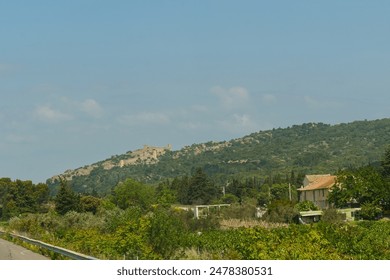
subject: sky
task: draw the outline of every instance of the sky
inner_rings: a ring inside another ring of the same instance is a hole
[[[390,1],[332,0],[323,1],[201,0],[128,0],[6,1],[0,1],[0,177],[44,182],[51,176],[142,147],[146,144],[153,146],[172,144],[174,150],[196,143],[229,140],[259,131],[311,122],[334,124],[366,119],[371,120],[390,117]]]

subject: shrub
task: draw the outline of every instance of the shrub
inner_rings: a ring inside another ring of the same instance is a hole
[[[366,220],[371,220],[378,219],[382,214],[382,209],[372,203],[366,203],[361,206],[360,217]]]
[[[298,211],[312,211],[319,210],[317,206],[311,201],[304,201],[296,204],[295,207]]]
[[[255,205],[253,204],[244,203],[244,204],[235,203],[228,207],[225,207],[221,209],[222,217],[226,219],[251,219],[255,218],[256,212],[257,210]]]
[[[298,218],[298,212],[291,201],[281,200],[279,201],[274,201],[268,206],[266,214],[264,215],[264,219],[270,222],[285,223],[290,223],[297,222]]]
[[[338,213],[336,209],[332,208],[330,208],[323,211],[323,216],[322,214],[321,220],[326,223],[340,223],[344,221],[345,219],[345,214],[339,213]]]

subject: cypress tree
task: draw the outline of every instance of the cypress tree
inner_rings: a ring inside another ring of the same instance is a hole
[[[67,212],[72,211],[77,211],[79,210],[80,200],[78,195],[74,193],[67,183],[67,182],[64,178],[60,178],[60,188],[55,198],[55,211],[61,215],[65,215]]]

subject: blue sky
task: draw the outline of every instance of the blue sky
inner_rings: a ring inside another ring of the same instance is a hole
[[[144,144],[159,146],[172,144],[174,150],[194,143],[228,140],[257,131],[310,122],[339,123],[365,119],[369,120],[390,117],[390,1],[338,1],[260,1],[199,0],[195,1],[105,1],[101,0],[35,1],[0,1],[0,176],[43,182],[51,176],[131,150],[138,149]]]

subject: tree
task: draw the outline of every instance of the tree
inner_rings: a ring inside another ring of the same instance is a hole
[[[386,150],[382,161],[381,164],[383,170],[383,174],[386,178],[390,179],[390,145]]]
[[[150,227],[149,225],[148,232],[149,242],[153,248],[153,251],[161,255],[163,259],[168,259],[173,257],[175,252],[181,245],[183,238],[185,235],[184,225],[182,221],[172,212],[161,208],[156,208],[153,212],[149,217]]]
[[[73,191],[69,186],[65,178],[60,178],[60,187],[58,192],[55,198],[55,211],[61,215],[65,215],[67,212],[72,211],[78,211],[80,208],[80,197],[76,194]]]
[[[41,184],[35,185],[30,180],[24,181],[20,180],[12,181],[8,178],[2,178],[0,181],[0,207],[2,210],[0,215],[3,219],[7,219],[13,216],[18,215],[22,213],[32,213],[41,212],[45,210],[44,205],[48,200],[49,194],[48,186],[45,184]]]
[[[330,208],[325,210],[324,209],[321,219],[322,222],[333,224],[339,224],[344,222],[345,220],[345,214],[340,213],[334,208]]]
[[[80,209],[83,211],[88,212],[92,212],[94,215],[97,212],[101,204],[102,200],[99,198],[95,197],[91,195],[86,195],[88,196],[82,196],[80,199]]]
[[[171,188],[168,180],[159,184],[157,188],[157,203],[160,205],[165,206],[169,206],[177,201],[177,192]]]
[[[298,217],[298,212],[295,208],[293,202],[286,200],[280,200],[278,201],[274,201],[269,204],[271,205],[268,205],[267,210],[265,217],[266,220],[271,222],[286,223],[291,223],[296,221]]]
[[[289,198],[289,188],[288,184],[272,184],[271,189],[270,187],[271,199],[274,200],[288,200]]]
[[[152,204],[156,202],[155,199],[155,188],[151,186],[142,183],[129,178],[124,182],[117,185],[114,189],[112,195],[113,195],[112,199],[113,203],[117,205],[119,208],[126,209],[132,206],[137,206],[144,210],[149,209]]]
[[[337,183],[330,193],[328,199],[332,203],[338,208],[342,208],[349,207],[353,204],[363,205],[365,203],[369,203],[385,209],[390,208],[390,200],[389,189],[382,175],[375,169],[371,165],[353,170],[347,170],[339,172],[337,176]]]
[[[380,217],[382,213],[382,209],[376,205],[368,202],[369,203],[365,203],[361,206],[360,217],[366,220],[372,220],[376,219]]]
[[[182,204],[189,204],[188,198],[189,184],[189,180],[188,176],[185,176],[181,178],[175,177],[172,182],[171,184],[171,188],[177,195],[177,200]]]
[[[218,194],[218,190],[216,189],[214,185],[208,178],[201,168],[197,168],[194,175],[190,178],[188,193],[188,202],[191,204],[209,204],[213,199],[217,198]]]

